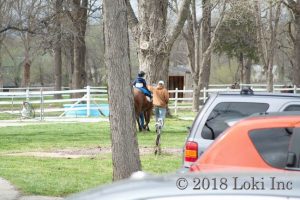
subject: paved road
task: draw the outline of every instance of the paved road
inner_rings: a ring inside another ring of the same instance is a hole
[[[6,180],[2,178],[0,178],[0,200],[63,200],[63,198],[57,197],[35,196],[21,196],[21,194],[11,183]]]
[[[4,179],[0,178],[0,199],[3,200],[14,200],[18,199],[18,198],[20,195],[20,193],[15,189],[13,185],[12,185],[7,181]]]

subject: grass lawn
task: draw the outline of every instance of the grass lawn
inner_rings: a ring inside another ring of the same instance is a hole
[[[0,156],[0,176],[6,178],[18,187],[24,194],[33,195],[64,196],[98,186],[99,185],[112,182],[112,169],[111,154],[103,154],[94,159],[88,158],[71,159],[59,158],[44,158],[22,157],[12,157]],[[173,171],[179,168],[181,163],[181,156],[170,155],[166,154],[158,157],[151,155],[145,155],[141,156],[143,170],[152,173],[165,173]]]
[[[20,116],[19,115],[15,115],[6,113],[0,113],[0,120],[16,120],[20,118]]]
[[[4,127],[0,129],[0,153],[7,152],[39,151],[72,148],[95,147],[111,147],[110,140],[109,124],[105,121],[100,123],[89,123],[81,124],[83,123],[65,124],[49,124],[20,127]],[[167,119],[164,131],[162,147],[178,148],[182,147],[185,140],[187,131],[186,127],[191,125],[191,121],[178,120],[176,117],[171,119]],[[154,126],[151,122],[151,133],[139,133],[138,135],[140,147],[152,147],[155,140]]]
[[[100,123],[53,124],[38,125],[21,127],[10,127],[0,128],[0,176],[6,178],[18,187],[23,193],[35,195],[65,196],[69,194],[97,186],[97,185],[111,182],[112,178],[112,166],[110,153],[100,154],[95,159],[89,158],[68,159],[66,158],[45,158],[14,156],[7,156],[6,153],[36,151],[48,151],[62,149],[73,149],[103,147],[110,147],[110,135],[108,123],[104,122]],[[180,155],[166,154],[156,157],[151,154],[146,154],[141,156],[143,170],[152,173],[165,173],[174,171],[180,167],[182,161]],[[186,137],[186,127],[191,125],[191,121],[178,120],[177,118],[167,119],[162,139],[162,147],[175,148],[182,148]],[[140,147],[153,147],[155,138],[153,122],[151,122],[151,133],[138,133],[138,141]]]

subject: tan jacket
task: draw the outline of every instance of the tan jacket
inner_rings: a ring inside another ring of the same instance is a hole
[[[166,88],[162,86],[163,87],[158,86],[156,87],[148,86],[148,88],[153,94],[153,105],[156,106],[166,108],[169,101],[169,94]]]

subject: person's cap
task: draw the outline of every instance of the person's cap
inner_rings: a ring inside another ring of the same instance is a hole
[[[162,80],[161,80],[157,83],[163,85],[164,85],[164,81]]]

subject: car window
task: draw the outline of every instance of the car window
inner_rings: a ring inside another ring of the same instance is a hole
[[[270,128],[272,129],[268,129],[254,130],[249,132],[249,134],[250,138],[254,145],[256,149],[265,162],[273,167],[283,169],[286,167],[287,156],[289,143],[292,133],[293,129],[291,128]]]
[[[291,105],[287,106],[284,110],[285,111],[300,111],[300,105]]]
[[[246,117],[251,115],[255,113],[264,112],[268,111],[269,105],[270,104],[264,103],[241,102],[224,102],[217,104],[210,114],[206,122],[201,134],[203,139],[210,139],[212,140],[218,137],[224,130],[228,128],[228,126],[226,123],[227,120],[238,119]]]

